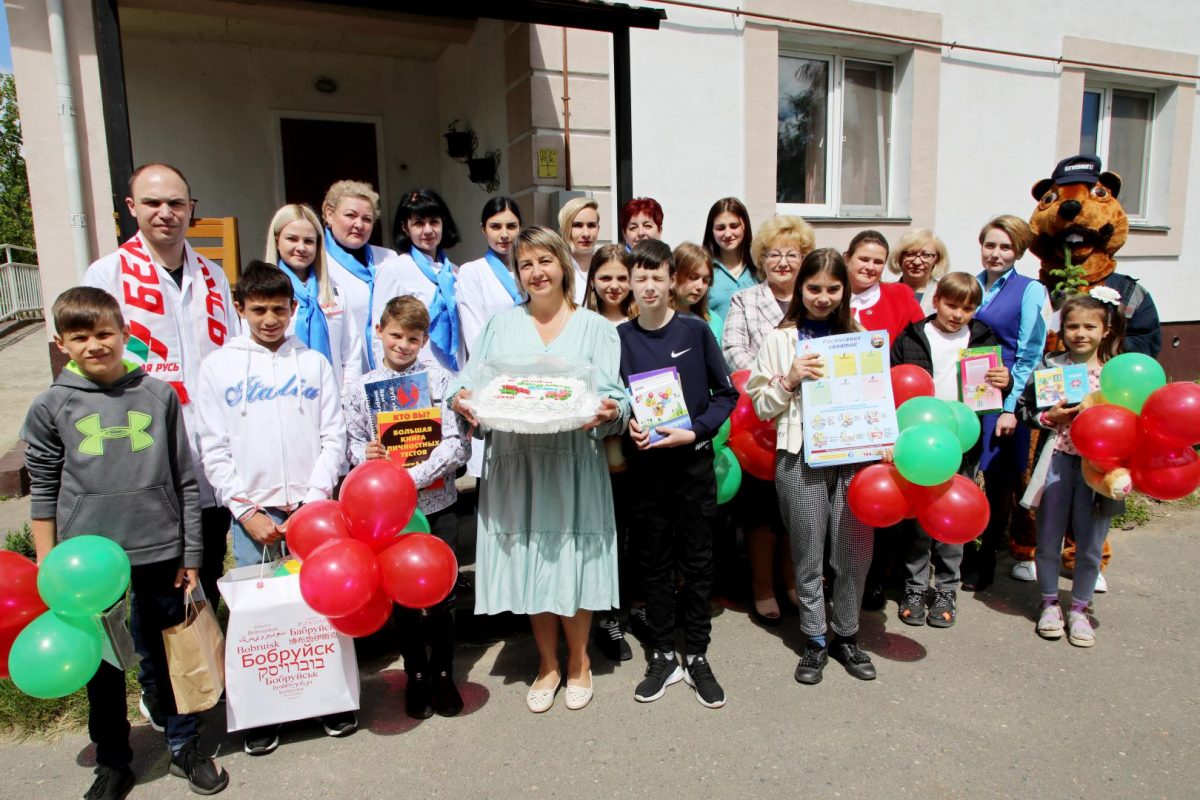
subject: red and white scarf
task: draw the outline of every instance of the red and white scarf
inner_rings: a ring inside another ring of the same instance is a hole
[[[141,365],[147,373],[170,384],[176,390],[182,404],[190,403],[182,360],[184,349],[179,337],[188,333],[187,324],[193,324],[198,345],[197,362],[224,344],[228,330],[229,313],[208,264],[185,242],[183,270],[193,273],[193,282],[202,279],[205,287],[205,302],[193,304],[193,320],[178,319],[176,308],[165,299],[158,265],[153,262],[139,231],[118,250],[124,312],[132,335],[125,355]],[[196,283],[194,291],[201,291]]]

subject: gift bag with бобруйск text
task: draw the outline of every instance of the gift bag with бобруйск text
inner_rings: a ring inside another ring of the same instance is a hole
[[[217,582],[229,610],[225,657],[227,730],[235,731],[359,709],[359,676],[353,640],[335,631],[324,616],[312,610],[301,597],[298,574],[273,575],[274,563],[234,568]]]

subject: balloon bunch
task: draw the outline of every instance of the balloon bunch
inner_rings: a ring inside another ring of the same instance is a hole
[[[288,521],[286,539],[289,550],[302,561],[299,572],[300,591],[306,603],[315,611],[328,617],[333,628],[355,638],[369,635],[381,629],[390,617],[393,602],[412,608],[428,608],[442,601],[452,590],[459,569],[451,548],[430,533],[428,521],[417,507],[417,489],[406,469],[387,459],[366,461],[350,472],[342,486],[340,501],[325,500],[304,504]]]
[[[104,635],[96,617],[122,599],[130,580],[130,562],[122,546],[103,536],[85,535],[67,539],[52,549],[39,567],[19,554],[0,550],[0,676],[10,677],[19,690],[31,696],[46,699],[66,696],[85,686],[100,666]]]
[[[847,498],[850,509],[865,524],[879,528],[890,527],[907,518],[914,518],[932,538],[952,544],[963,544],[978,537],[986,526],[990,511],[984,494],[973,481],[957,473],[964,454],[974,446],[980,435],[981,427],[977,415],[961,402],[947,402],[935,398],[932,378],[926,371],[913,365],[898,365],[892,369],[891,375],[899,432],[893,452],[894,464],[874,464],[860,471],[848,486]]]
[[[761,480],[774,481],[775,472],[776,429],[773,421],[765,422],[759,419],[753,408],[753,404],[745,389],[746,382],[750,374],[750,370],[740,370],[731,374],[730,379],[740,396],[728,421],[729,429],[727,444],[741,470]],[[719,495],[721,485],[718,481]],[[732,490],[736,492],[737,486]]]
[[[1117,356],[1106,363],[1101,373],[1101,391],[1084,399],[1084,408],[1070,424],[1071,442],[1088,463],[1084,474],[1096,491],[1119,500],[1132,488],[1159,500],[1169,501],[1185,497],[1200,487],[1200,461],[1194,448],[1200,441],[1200,386],[1187,382],[1167,383],[1163,369],[1153,358],[1142,354],[1128,353]]]

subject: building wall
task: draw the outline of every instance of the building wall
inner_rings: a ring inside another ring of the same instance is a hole
[[[632,31],[635,193],[655,196],[665,207],[667,241],[699,240],[709,204],[730,193],[747,199],[755,224],[774,212],[771,193],[763,200],[763,187],[774,183],[774,63],[781,35],[838,48],[894,48],[914,54],[934,73],[920,76],[912,103],[925,107],[913,120],[910,202],[891,220],[816,223],[818,244],[842,247],[859,228],[879,227],[892,236],[912,226],[930,226],[948,243],[953,269],[978,269],[977,230],[994,214],[1009,212],[1028,218],[1035,206],[1029,188],[1078,146],[1079,92],[1086,78],[1097,73],[1047,62],[946,48],[885,45],[859,37],[737,15],[645,2],[640,5],[664,8],[669,16],[660,31]],[[1131,4],[1115,0],[1095,0],[1082,15],[1071,4],[1049,5],[1028,0],[999,4],[959,3],[940,0],[898,0],[889,3],[834,0],[706,0],[710,5],[888,32],[937,31],[935,38],[995,48],[1167,69],[1194,74],[1200,71],[1200,17],[1186,0]],[[1170,125],[1179,139],[1154,149],[1170,176],[1170,196],[1153,230],[1135,230],[1119,257],[1122,270],[1141,279],[1154,296],[1165,322],[1200,320],[1190,291],[1200,254],[1200,158],[1200,115],[1195,106],[1195,80],[1123,75],[1120,82],[1157,88],[1176,83],[1174,120],[1160,116],[1155,125]],[[1023,272],[1034,274],[1038,265],[1030,255],[1020,263]],[[931,115],[935,121],[931,135],[915,129]]]

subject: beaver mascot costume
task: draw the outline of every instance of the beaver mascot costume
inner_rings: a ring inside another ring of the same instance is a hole
[[[1057,309],[1066,295],[1104,285],[1117,291],[1127,324],[1124,350],[1156,357],[1162,345],[1158,312],[1150,295],[1133,277],[1117,272],[1116,254],[1125,243],[1129,232],[1128,218],[1118,199],[1122,181],[1115,172],[1102,172],[1100,159],[1091,155],[1079,155],[1061,160],[1050,177],[1035,182],[1031,193],[1038,204],[1029,221],[1035,237],[1029,248],[1041,261],[1039,276]],[[1018,562],[1013,569],[1013,578],[1034,581],[1035,526],[1014,526],[1009,550]],[[1127,492],[1120,475],[1092,476],[1108,497]],[[1075,545],[1069,534],[1062,557],[1065,570],[1073,569]],[[1047,350],[1057,349],[1056,321],[1047,339]],[[1111,559],[1111,548],[1106,540],[1102,567]],[[1098,591],[1107,583],[1101,575]]]

